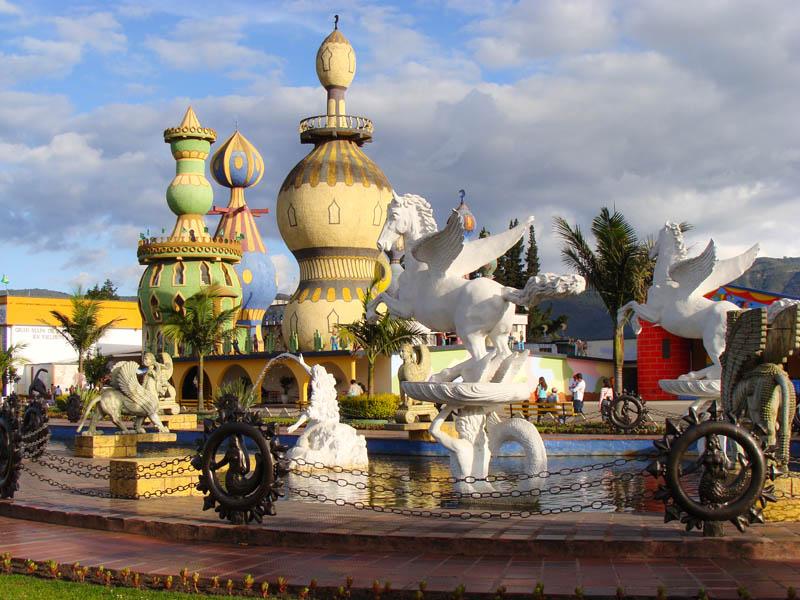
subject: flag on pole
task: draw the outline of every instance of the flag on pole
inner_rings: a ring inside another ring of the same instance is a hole
[[[0,283],[7,285],[9,282],[10,281],[7,275],[5,274],[3,274],[1,280],[0,278]]]

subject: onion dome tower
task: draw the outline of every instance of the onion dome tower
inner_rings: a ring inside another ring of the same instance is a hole
[[[201,126],[193,110],[189,107],[180,126],[164,130],[164,141],[169,144],[176,163],[176,174],[166,192],[167,205],[177,217],[173,232],[166,238],[148,238],[141,235],[137,253],[139,263],[146,266],[138,287],[139,308],[143,318],[143,348],[147,351],[156,352],[165,349],[160,330],[164,308],[181,310],[186,300],[206,286],[215,285],[225,291],[219,307],[226,310],[241,303],[241,288],[238,276],[233,266],[242,259],[241,243],[237,239],[211,238],[203,217],[212,206],[213,191],[205,175],[205,161],[216,138],[215,130]],[[174,348],[165,348],[175,354]]]
[[[314,144],[313,150],[292,169],[281,186],[277,200],[277,221],[281,235],[299,263],[300,277],[299,285],[285,309],[282,328],[284,340],[291,340],[295,334],[301,351],[315,350],[314,334],[318,331],[327,350],[330,335],[338,324],[356,321],[363,315],[361,300],[377,273],[384,288],[390,277],[388,261],[375,245],[385,221],[387,207],[393,193],[385,174],[362,150],[361,145],[372,140],[373,124],[369,119],[346,114],[345,93],[356,73],[356,57],[354,49],[339,30],[338,19],[335,29],[323,42],[317,53],[316,68],[320,82],[327,92],[327,113],[302,120],[299,127],[301,143]]]
[[[227,208],[221,209],[214,207],[209,214],[222,215],[215,234],[216,238],[241,240],[243,257],[236,268],[242,287],[242,310],[237,324],[248,332],[244,348],[254,351],[253,336],[257,341],[257,348],[263,351],[264,347],[261,337],[261,321],[277,294],[276,269],[268,256],[254,218],[267,213],[269,209],[250,209],[245,200],[245,189],[258,184],[264,173],[264,162],[258,151],[238,130],[216,151],[211,160],[211,174],[219,184],[230,189],[230,200]]]

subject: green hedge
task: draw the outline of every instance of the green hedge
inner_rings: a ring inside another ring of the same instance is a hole
[[[366,395],[356,396],[345,396],[339,400],[341,416],[345,419],[376,419],[393,420],[395,413],[399,407],[400,399],[398,395],[392,394],[379,394],[370,398]]]

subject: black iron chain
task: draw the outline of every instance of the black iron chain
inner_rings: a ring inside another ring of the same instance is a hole
[[[637,478],[643,479],[648,475],[645,470],[624,472],[620,474],[582,482],[577,481],[569,484],[553,485],[548,488],[535,488],[528,490],[493,491],[462,493],[450,491],[438,491],[412,490],[399,487],[387,487],[380,484],[368,484],[363,481],[350,481],[346,479],[332,477],[307,471],[297,471],[293,473],[300,477],[317,480],[323,483],[332,483],[341,488],[352,486],[359,490],[368,490],[379,493],[389,492],[397,496],[428,497],[447,500],[470,499],[535,497],[580,491],[612,484],[616,482],[630,482]]]
[[[350,469],[338,466],[325,465],[320,462],[308,462],[302,459],[292,459],[293,467],[290,471],[296,475],[308,471],[304,469],[298,469],[297,466],[304,466],[319,470],[324,470],[339,474],[343,473],[358,476],[366,476],[371,478],[389,480],[397,480],[405,482],[448,483],[452,484],[462,482],[468,483],[485,482],[514,482],[535,479],[543,479],[553,476],[565,476],[623,466],[632,462],[643,462],[657,457],[649,454],[615,459],[610,461],[574,467],[565,467],[557,471],[545,470],[532,474],[489,475],[483,479],[470,476],[463,478],[430,476],[422,477],[417,475],[401,474],[389,472],[384,473],[358,469]]]
[[[114,494],[107,490],[103,489],[79,488],[47,477],[23,464],[22,469],[40,481],[49,485],[70,493],[85,496],[113,499],[147,499],[165,496],[196,488],[196,483],[190,483],[164,489],[145,492],[144,494],[130,495],[132,496]]]

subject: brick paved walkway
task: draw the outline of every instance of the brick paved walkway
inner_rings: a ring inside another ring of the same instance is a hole
[[[184,567],[208,576],[239,579],[249,572],[258,580],[274,582],[280,576],[286,577],[291,585],[306,585],[314,577],[322,588],[343,585],[346,576],[353,576],[355,587],[370,587],[374,580],[390,581],[393,589],[416,589],[419,581],[426,581],[430,591],[452,591],[458,584],[464,584],[468,593],[491,593],[503,584],[509,593],[529,596],[537,582],[542,582],[547,594],[570,596],[579,585],[588,596],[610,596],[621,586],[627,597],[653,597],[662,584],[671,598],[694,597],[700,587],[705,588],[713,598],[737,598],[737,588],[744,585],[754,599],[786,598],[786,587],[800,583],[800,561],[779,562],[756,560],[706,559],[662,559],[655,556],[643,556],[638,559],[588,558],[553,560],[516,555],[492,556],[465,556],[437,552],[433,546],[429,552],[360,552],[356,546],[350,551],[271,547],[248,547],[209,543],[201,545],[170,542],[131,534],[90,530],[0,517],[0,550],[19,558],[74,563],[118,569],[126,567],[138,572],[175,575]]]

